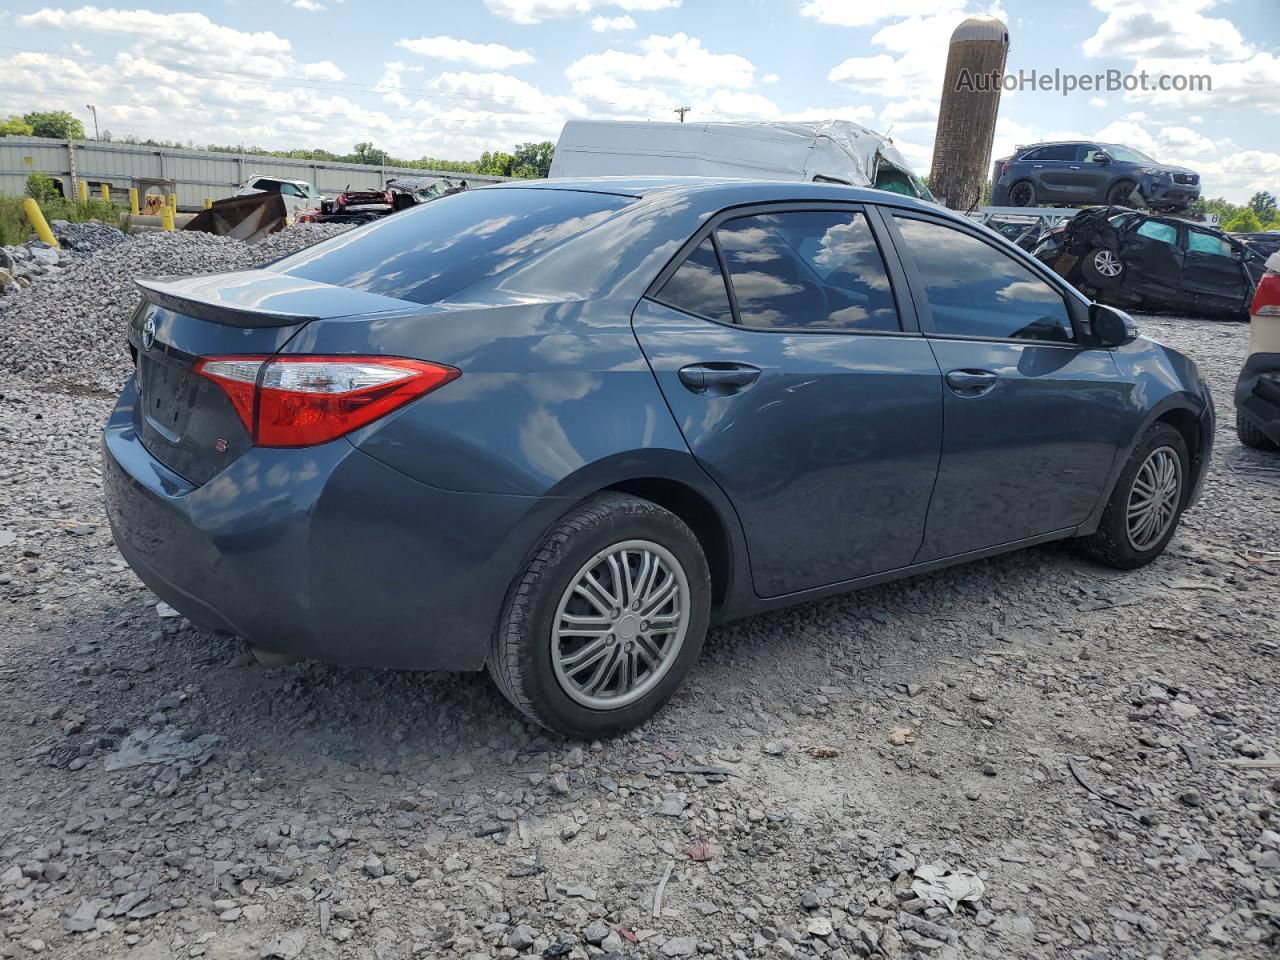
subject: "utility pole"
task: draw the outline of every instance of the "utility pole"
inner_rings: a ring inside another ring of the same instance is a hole
[[[685,114],[691,111],[692,108],[688,106],[684,106],[673,109],[673,111],[679,115],[680,121],[682,123],[684,122]]]
[[[99,139],[98,119],[95,105],[90,104],[86,104],[86,108],[90,110],[93,115],[95,134],[95,140]]]

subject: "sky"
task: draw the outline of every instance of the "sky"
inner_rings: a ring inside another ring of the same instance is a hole
[[[469,0],[459,3],[376,0],[159,0],[115,8],[8,0],[0,13],[0,117],[40,109],[66,109],[94,128],[86,103],[97,105],[99,126],[115,135],[280,148],[309,147],[345,152],[367,140],[399,157],[465,159],[530,140],[554,139],[567,118],[675,120],[674,107],[690,106],[687,122],[845,118],[888,134],[921,175],[929,170],[948,40],[954,27],[971,14],[996,15],[1010,27],[1009,72],[1208,74],[1210,91],[1055,92],[1020,89],[1002,95],[994,156],[1005,156],[1017,145],[1047,139],[1093,139],[1128,144],[1160,160],[1198,169],[1205,194],[1241,203],[1258,190],[1280,191],[1280,0],[892,0]]]

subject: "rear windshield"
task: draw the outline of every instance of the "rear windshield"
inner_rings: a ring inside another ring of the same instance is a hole
[[[467,191],[406,210],[321,243],[270,265],[272,270],[311,280],[419,303],[441,302],[538,254],[613,215],[634,198],[614,195],[551,189],[494,188]]]

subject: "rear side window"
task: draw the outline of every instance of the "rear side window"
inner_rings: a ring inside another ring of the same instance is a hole
[[[1055,145],[1041,149],[1036,159],[1044,161],[1075,161],[1078,156],[1078,147],[1074,145]]]
[[[631,201],[631,197],[553,189],[500,187],[467,191],[412,208],[335,237],[275,263],[270,269],[311,280],[419,303],[441,302],[522,262],[607,219]]]
[[[280,182],[266,179],[261,179],[256,182],[255,187],[261,191],[271,193],[277,193],[281,192],[281,187]]]
[[[1177,237],[1176,227],[1171,224],[1148,220],[1140,225],[1135,232],[1139,235],[1165,244],[1176,245]]]
[[[942,224],[894,216],[910,256],[923,282],[935,332],[942,335],[1069,342],[1074,338],[1063,295],[1016,259],[975,237]]]
[[[885,266],[864,214],[857,212],[796,211],[756,215],[728,220],[716,231],[737,303],[741,324],[752,327],[822,329],[856,331],[900,331],[896,307]]]
[[[1188,231],[1188,250],[1194,252],[1229,258],[1233,257],[1233,250],[1229,243],[1216,236],[1192,229]]]
[[[660,301],[684,311],[727,323],[734,322],[723,276],[712,241],[708,237],[688,256],[684,262],[662,287],[657,296]]]

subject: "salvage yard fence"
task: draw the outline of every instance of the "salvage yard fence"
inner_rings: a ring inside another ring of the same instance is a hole
[[[346,189],[381,189],[388,179],[398,176],[443,176],[465,180],[471,185],[498,183],[512,178],[385,165],[367,165],[99,141],[10,136],[0,138],[0,194],[23,195],[28,174],[41,173],[53,178],[60,186],[64,197],[76,198],[81,180],[87,184],[90,195],[97,196],[105,183],[113,196],[127,196],[127,190],[142,181],[171,181],[180,209],[200,209],[206,197],[216,200],[232,196],[240,184],[253,176],[271,176],[312,182],[323,195],[334,195]]]

